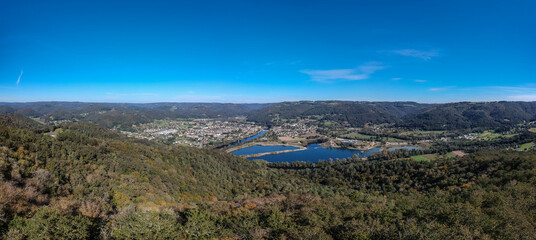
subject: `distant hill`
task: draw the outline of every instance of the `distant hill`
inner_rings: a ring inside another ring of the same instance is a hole
[[[412,113],[425,109],[432,106],[434,106],[437,104],[425,104],[413,102],[360,102],[375,109],[382,112],[388,113],[396,117],[400,118]]]
[[[466,102],[442,104],[423,104],[412,102],[356,102],[334,101],[324,101],[310,102],[302,101],[300,102],[286,102],[274,104],[251,112],[248,116],[250,120],[269,125],[282,118],[302,118],[315,116],[325,120],[329,120],[348,124],[354,127],[361,127],[367,123],[377,124],[388,123],[395,123],[401,127],[416,128],[426,130],[447,130],[481,128],[492,128],[503,127],[518,124],[524,121],[531,121],[536,120],[536,102],[484,102],[476,103]]]
[[[413,102],[363,102],[341,101],[301,101],[299,102],[286,102],[274,104],[252,112],[248,115],[248,119],[254,121],[265,124],[272,124],[279,118],[289,119],[290,118],[319,117],[325,120],[329,120],[348,124],[354,127],[360,127],[367,123],[381,124],[382,123],[396,123],[400,121],[400,117],[423,109],[432,105],[428,104],[421,104]]]
[[[128,128],[135,124],[151,122],[158,119],[173,118],[220,118],[241,116],[245,116],[251,111],[268,106],[270,104],[243,104],[221,103],[152,103],[142,104],[120,103],[93,103],[71,102],[34,102],[32,103],[0,103],[0,112],[11,113],[15,112],[30,117],[40,117],[46,121],[63,120],[88,121],[95,123],[108,128],[115,127]]]
[[[5,106],[0,106],[0,114],[8,114],[16,112],[14,111],[16,110],[8,106],[3,105]]]
[[[157,204],[176,203],[186,200],[191,201],[214,197],[222,199],[232,197],[247,187],[251,188],[254,171],[260,167],[253,162],[221,151],[180,146],[168,147],[144,140],[133,139],[91,123],[82,122],[62,124],[56,127],[56,138],[34,130],[32,122],[36,122],[21,115],[0,115],[0,153],[6,154],[0,162],[0,181],[14,177],[5,177],[5,164],[17,166],[23,177],[31,175],[35,168],[45,168],[50,174],[50,180],[66,189],[53,188],[46,193],[53,197],[61,197],[66,193],[83,189],[86,195],[96,198],[104,209],[110,205],[110,197],[103,197],[103,191],[120,195],[127,200],[142,196]],[[98,180],[86,181],[84,177],[94,174]],[[125,180],[137,183],[122,185]],[[20,153],[15,152],[20,149]]]
[[[536,102],[483,102],[475,103],[465,102],[444,104],[432,106],[402,117],[403,120],[399,126],[414,128],[419,128],[427,130],[447,130],[476,128],[493,128],[514,125],[526,121],[532,121],[536,119]]]
[[[30,129],[34,130],[43,128],[46,126],[42,124],[29,118],[28,118],[21,114],[0,114],[0,125],[2,126],[14,128],[19,129]]]
[[[445,130],[506,127],[526,121],[536,120],[536,102],[465,102],[441,104],[425,104],[413,102],[367,102],[345,101],[299,101],[268,104],[197,103],[152,103],[142,104],[118,103],[47,102],[21,103],[0,103],[0,113],[8,114],[15,113],[31,117],[39,117],[46,121],[63,120],[86,121],[92,122],[107,128],[118,127],[122,129],[128,129],[134,124],[147,123],[158,119],[175,118],[222,118],[242,116],[247,116],[248,120],[267,125],[277,124],[280,119],[303,118],[314,118],[324,121],[332,121],[354,127],[361,127],[368,123],[376,124],[391,123],[401,127],[414,128],[426,130]]]

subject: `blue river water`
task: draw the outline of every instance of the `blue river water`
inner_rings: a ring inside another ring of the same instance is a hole
[[[265,133],[269,130],[262,130],[261,132],[257,134],[247,138],[239,140],[238,142],[241,143],[252,140],[261,136],[265,134],[267,134]]]
[[[265,146],[255,145],[250,147],[244,148],[231,152],[232,154],[240,156],[243,155],[247,155],[260,153],[271,152],[286,150],[299,149],[298,147],[280,145],[270,146]]]
[[[332,148],[325,148],[317,144],[308,145],[306,150],[271,155],[267,155],[248,159],[261,159],[265,160],[269,162],[292,162],[296,161],[311,162],[317,162],[320,160],[329,160],[330,158],[334,160],[353,157],[351,156],[356,155],[360,157],[365,157],[371,155],[372,153],[381,151],[381,148],[374,148],[364,152],[357,150],[346,149]],[[253,152],[250,154],[257,153],[258,152]]]
[[[257,138],[261,136],[262,136],[268,132],[268,130],[262,130],[262,131],[252,136],[242,139],[238,140],[235,142],[225,145],[219,146],[218,149],[220,149],[226,147],[232,146],[236,144],[243,143]]]

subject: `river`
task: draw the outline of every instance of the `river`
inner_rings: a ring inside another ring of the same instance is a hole
[[[247,159],[261,159],[270,162],[296,162],[294,161],[312,162],[316,163],[320,160],[329,160],[330,158],[334,160],[349,158],[355,155],[361,158],[369,156],[374,153],[382,151],[382,147],[378,147],[365,151],[336,148],[326,148],[316,144],[309,144],[305,150],[296,151],[278,154],[274,154],[250,158]],[[255,145],[231,152],[236,155],[247,155],[270,152],[297,149],[299,148],[296,147],[280,145],[270,146],[265,146]],[[392,147],[387,150],[392,151],[399,149],[404,149],[413,150],[422,148],[410,146],[406,146],[402,147]]]

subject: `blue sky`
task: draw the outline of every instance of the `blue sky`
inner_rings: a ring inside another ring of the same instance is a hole
[[[301,100],[414,101],[422,102],[484,101],[505,100],[536,101],[536,1],[433,1],[208,1],[43,1],[7,0],[0,9],[0,101],[49,101],[138,102],[270,102]]]

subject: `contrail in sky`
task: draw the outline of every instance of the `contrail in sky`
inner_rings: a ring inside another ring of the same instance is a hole
[[[16,83],[18,85],[19,85],[21,78],[23,74],[23,70],[21,70],[21,72]]]

